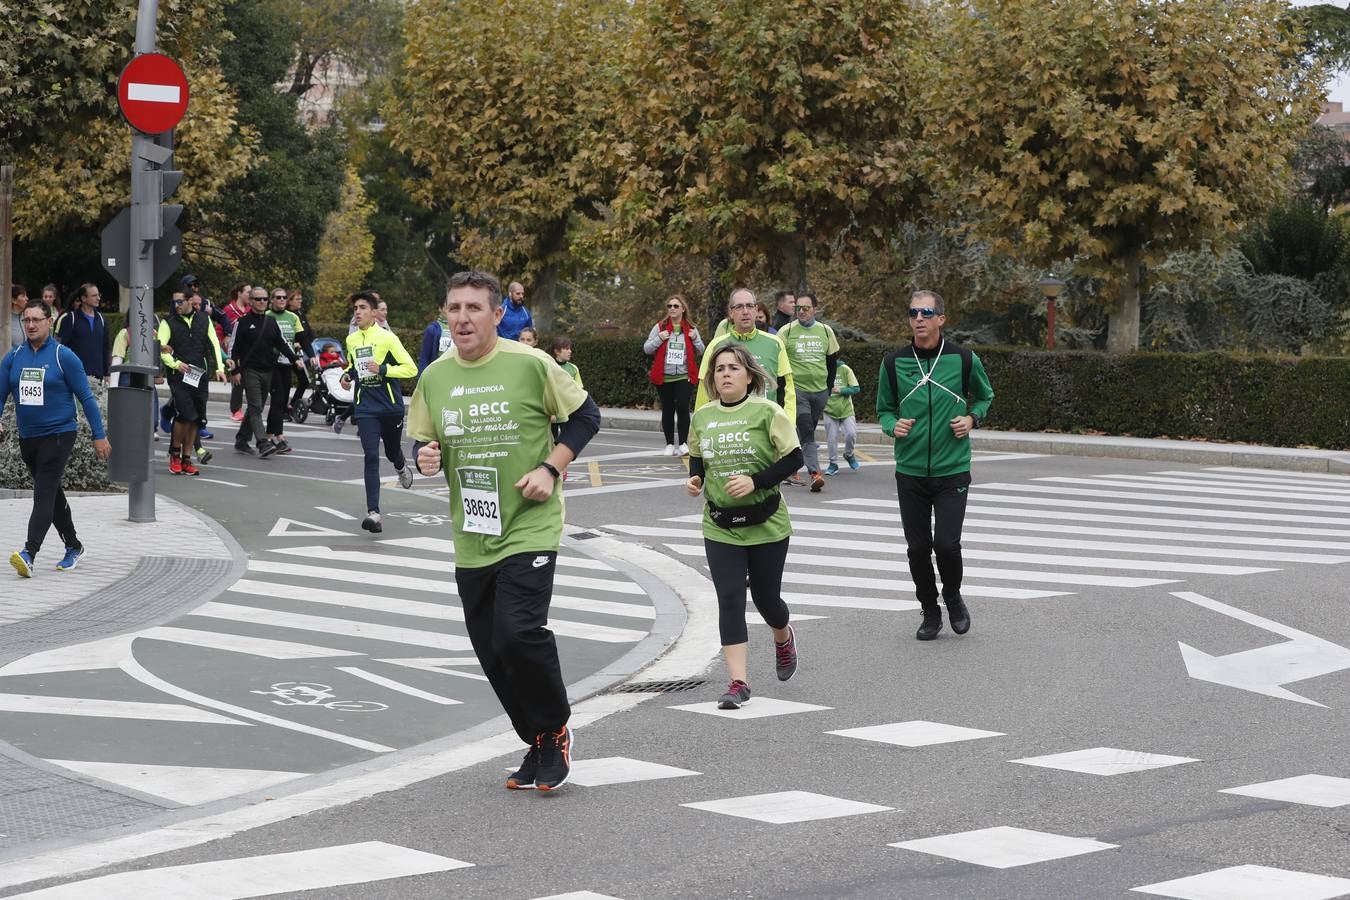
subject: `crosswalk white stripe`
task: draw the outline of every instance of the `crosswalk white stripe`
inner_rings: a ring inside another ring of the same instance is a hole
[[[1273,492],[1279,496],[1294,496],[1311,499],[1327,498],[1350,502],[1350,484],[1339,487],[1308,485],[1303,483],[1284,483],[1273,481],[1256,481],[1232,479],[1213,474],[1206,477],[1199,473],[1193,476],[1182,473],[1152,473],[1148,474],[1113,474],[1105,477],[1115,481],[1179,486],[1181,490],[1196,490],[1203,488],[1232,493],[1253,493],[1264,496]]]
[[[326,579],[353,584],[368,585],[371,580],[371,573],[351,570],[341,570],[264,560],[249,560],[248,571]],[[452,580],[439,580],[392,574],[381,573],[378,578],[379,583],[386,587],[398,587],[441,594],[457,593]],[[631,595],[645,595],[644,591],[634,583],[559,575],[555,575],[554,584]]]
[[[1039,483],[1033,484],[995,483],[982,485],[981,490],[986,493],[1000,491],[1055,495],[1067,495],[1077,498],[1092,497],[1158,501],[1160,494],[1156,491],[1122,491],[1095,489],[1085,485],[1093,483],[1088,479],[1082,479],[1084,486],[1059,486]],[[1347,511],[1339,506],[1312,504],[1284,503],[1262,498],[1243,500],[1209,497],[1199,497],[1193,498],[1170,495],[1165,498],[1171,503],[1181,505],[1191,504],[1238,508],[1260,507],[1250,513],[1251,517],[1268,517],[1266,511],[1272,509],[1305,512],[1325,512],[1342,513]],[[1067,479],[1046,479],[1062,482]]]
[[[364,656],[360,652],[323,647],[307,644],[241,635],[166,626],[159,626],[137,633],[135,637],[165,641],[179,644],[246,654],[278,660],[351,656]]]
[[[784,571],[783,584],[788,585],[798,583],[833,587],[846,586],[879,590],[891,593],[898,591],[913,591],[913,584],[907,579],[867,579],[841,576],[837,577],[809,576]],[[1036,599],[1070,595],[1064,592],[985,586],[962,583],[962,595],[972,597],[1011,599]],[[705,549],[701,546],[666,543],[666,547],[674,552],[697,558],[703,556]]]
[[[961,542],[1036,547],[1060,550],[1103,550],[1115,553],[1149,553],[1166,556],[1333,565],[1350,562],[1350,556],[1308,553],[1264,549],[1267,542],[1260,539],[1226,539],[1228,543],[1249,543],[1257,546],[1238,550],[1177,544],[1155,544],[1092,540],[974,530],[982,527],[1015,531],[1019,528],[1034,532],[1059,531],[1068,534],[1111,533],[1111,529],[1073,528],[1068,526],[1057,528],[968,518]],[[903,530],[850,525],[844,527],[799,518],[794,524],[794,532],[867,535],[890,538],[903,550]],[[1206,536],[1183,533],[1154,533],[1122,531],[1120,535],[1140,539],[1145,538],[1224,541],[1223,536]],[[844,549],[867,549],[858,542],[842,544],[812,536],[808,539],[816,546]],[[1153,561],[1118,558],[1116,562],[1129,564],[1109,566],[1116,568],[1156,568],[1162,565]],[[1250,574],[1270,569],[1229,570],[1222,566],[1207,574]],[[994,558],[989,556],[972,555],[983,551],[966,550],[966,554],[972,558]],[[1188,565],[1171,571],[1202,571]],[[1084,565],[1093,563],[1069,561],[1067,557],[1064,565]]]
[[[1072,514],[1075,521],[1193,529],[1198,531],[1227,532],[1234,534],[1268,534],[1272,530],[1270,525],[1227,520],[1181,519],[1172,518],[1162,519],[1152,516],[1125,516],[1106,513],[1098,514],[1081,512],[1075,508]],[[1067,515],[1060,509],[1037,509],[1015,506],[1002,506],[972,502],[970,508],[978,515],[1040,520],[1063,521]],[[1277,528],[1280,535],[1301,535],[1322,538],[1350,538],[1350,529],[1314,528],[1283,524]]]
[[[969,579],[992,579],[1047,584],[1110,587],[1145,587],[1176,583],[1179,579],[1158,579],[1116,576],[1081,575],[1072,573],[1046,572],[964,566],[964,576]],[[883,590],[894,589],[897,583],[894,579],[825,575],[821,576],[784,572],[784,583],[829,585]],[[962,594],[969,593],[963,581]],[[835,559],[833,565],[837,567],[839,561]]]
[[[185,705],[178,704],[35,695],[0,694],[0,712],[76,716],[101,718],[132,719],[169,722],[233,725],[248,725],[249,723]]]
[[[1143,488],[1156,487],[1158,493],[1174,496],[1177,492],[1210,496],[1227,495],[1250,498],[1246,505],[1260,504],[1272,496],[1272,490],[1249,487],[1230,488],[1219,486],[1197,484],[1187,480],[1167,479],[1150,476],[1113,476],[1078,478],[1064,476],[1053,476],[1033,479],[1038,483],[1047,483],[1132,488]],[[1322,491],[1313,492],[1297,490],[1287,486],[1274,495],[1279,497],[1302,500],[1323,500],[1335,503],[1349,503],[1344,497],[1332,492]],[[1350,511],[1339,507],[1331,507],[1341,511]]]
[[[1074,566],[1136,571],[1231,575],[1253,574],[1272,570],[1267,568],[1239,567],[1141,559],[1081,557],[1046,554],[1025,554],[1012,551],[997,551],[966,549],[962,551],[965,558],[1055,566]],[[809,547],[889,555],[891,559],[866,561],[893,565],[903,562],[904,548],[901,544],[849,540],[845,538],[823,538],[811,537]],[[1149,586],[1169,582],[1116,576],[1088,576],[1075,573],[1041,572],[1025,572],[1018,575],[1036,576],[1026,579],[1044,583],[1087,584],[1102,586]],[[629,532],[641,536],[694,538],[702,533],[682,529],[670,529],[652,526],[633,526]],[[817,565],[839,565],[843,558],[819,556]],[[998,543],[1017,543],[1017,536],[998,535],[989,538]],[[1216,551],[1245,559],[1247,554],[1236,551]],[[967,566],[966,574],[1004,570],[973,569]],[[1172,547],[1163,545],[1149,550],[1172,551]],[[789,550],[789,560],[802,558],[795,551]],[[1017,576],[1001,574],[984,577],[1012,578]],[[1215,555],[1204,551],[1195,551],[1197,555],[1207,556]],[[1106,543],[1105,548],[1117,550],[1117,545]],[[963,541],[976,538],[963,534]],[[853,557],[852,562],[860,562],[859,558]]]
[[[288,612],[212,601],[190,611],[187,615],[347,636],[415,646],[430,647],[452,651],[471,650],[471,644],[467,637],[436,632],[329,617]]]
[[[392,555],[374,552],[336,550],[326,545],[306,546],[269,548],[269,552],[284,555],[299,556],[316,560],[326,560],[336,563],[343,563],[358,567],[387,565],[422,571],[434,571],[449,576],[453,575],[453,561],[442,557],[427,557]],[[557,560],[557,567],[577,568],[594,571],[612,571],[610,567],[588,560],[559,556]]]
[[[417,537],[415,538],[389,539],[378,541],[382,544],[411,549],[418,549],[441,554],[454,555],[454,545],[452,540],[427,537]],[[600,561],[563,552],[559,552],[556,566],[562,567],[614,572],[614,568]]]
[[[325,506],[316,506],[315,509],[319,511],[325,512],[338,518],[351,521],[355,521],[357,517],[339,510]]]
[[[904,600],[885,597],[836,596],[832,595],[783,592],[781,597],[789,606],[798,605],[818,606],[836,608],[851,608],[884,611],[908,611],[921,608],[917,600]]]
[[[1327,488],[1333,490],[1350,491],[1350,477],[1342,476],[1326,475],[1322,481],[1299,481],[1293,482],[1283,479],[1284,471],[1274,472],[1263,475],[1248,475],[1208,470],[1189,472],[1170,470],[1164,470],[1153,474],[1171,477],[1185,477],[1204,482],[1223,482],[1264,486],[1277,490],[1293,486],[1299,489]]]
[[[16,895],[31,900],[140,900],[147,897],[190,897],[194,900],[238,900],[352,885],[452,870],[472,866],[467,862],[381,842],[374,841],[314,849],[117,873]]]
[[[265,582],[252,579],[242,579],[229,589],[244,596],[266,596],[431,619],[437,621],[464,622],[464,613],[460,607],[398,598],[335,591],[305,586]],[[638,640],[646,634],[632,630],[549,617],[549,626],[557,635],[576,638],[618,643]],[[554,596],[550,606],[655,620],[654,608],[576,598]]]
[[[1021,522],[992,519],[966,518],[964,525],[968,528],[985,528],[1051,534],[1091,535],[1139,539],[1170,540],[1237,545],[1253,545],[1258,548],[1277,547],[1342,550],[1350,554],[1350,542],[1318,541],[1266,537],[1267,529],[1257,526],[1245,526],[1252,534],[1241,536],[1194,532],[1099,528],[1075,524],[1061,524],[1064,514],[1029,511],[1056,520],[1051,522]],[[838,519],[837,511],[822,509],[793,509],[793,531],[825,531],[903,539],[903,529],[858,525],[850,520],[847,525],[817,522],[813,518]],[[1295,562],[1340,563],[1350,559],[1319,554],[1269,553],[1262,549],[1256,558]],[[1014,534],[1010,535],[985,535],[986,542],[997,540],[1032,546],[1059,547],[1075,546],[1055,538],[1040,539]],[[1137,548],[1131,544],[1088,542],[1079,549],[1108,549],[1134,552]],[[1196,548],[1194,552],[1184,552],[1171,545],[1156,545],[1160,548],[1149,552],[1201,556],[1208,555],[1206,548]],[[1167,521],[1167,525],[1203,528],[1214,523]],[[662,520],[673,522],[697,522],[701,517],[691,516]],[[1231,558],[1253,558],[1253,552],[1244,552]],[[1140,524],[1157,523],[1157,519],[1136,519]],[[989,510],[981,509],[979,515],[987,514]],[[1126,517],[1088,517],[1081,518],[1122,518]]]
[[[76,772],[186,805],[197,805],[246,793],[304,777],[311,773],[303,772],[148,764],[65,760],[47,758],[49,762]]]
[[[1350,476],[1338,476],[1324,472],[1305,472],[1280,470],[1280,477],[1300,481],[1314,481],[1333,480],[1339,478],[1344,482],[1350,481]],[[1246,467],[1220,467],[1207,467],[1205,471],[1233,473],[1240,475],[1256,475],[1265,476],[1269,475],[1271,470]]]
[[[1093,509],[1177,516],[1181,515],[1204,516],[1219,519],[1252,520],[1264,523],[1297,523],[1332,526],[1350,525],[1350,518],[1299,515],[1262,510],[1199,509],[1188,507],[1138,503],[1117,503],[1095,500],[1091,505]],[[1056,517],[1076,516],[1083,505],[1070,498],[1017,496],[1012,494],[985,493],[984,487],[1004,487],[1008,485],[978,485],[972,491],[969,508],[985,512],[1004,513],[983,509],[985,505],[1015,504],[1021,507],[1036,506],[1049,507],[1064,511]],[[832,504],[841,504],[893,510],[898,517],[898,507],[895,501],[856,498],[827,501]],[[1076,494],[1080,492],[1067,489],[1051,490],[1047,493]],[[870,519],[875,517],[859,513],[853,513],[857,519]],[[1144,495],[1149,499],[1159,499],[1155,493]],[[1294,533],[1289,529],[1281,527],[1282,533]],[[1158,522],[1166,526],[1169,519]]]
[[[432,693],[365,670],[358,667],[337,667],[337,670],[396,692],[441,705],[461,705],[462,701],[457,700]]]

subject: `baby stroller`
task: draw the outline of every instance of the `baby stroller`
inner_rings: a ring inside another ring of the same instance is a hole
[[[339,418],[344,420],[350,417],[354,393],[350,387],[344,388],[341,383],[341,377],[346,365],[340,342],[335,339],[326,337],[313,340],[313,349],[319,361],[319,370],[312,379],[314,386],[310,399],[306,402],[302,417],[300,409],[296,410],[296,422],[303,422],[311,410],[323,413],[325,424],[330,426]]]

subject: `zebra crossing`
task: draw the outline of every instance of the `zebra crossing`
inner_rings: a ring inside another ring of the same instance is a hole
[[[965,566],[962,592],[966,597],[1001,600],[1063,599],[1090,589],[1131,589],[1179,585],[1198,576],[1245,577],[1305,566],[1337,566],[1350,562],[1350,477],[1216,467],[1197,471],[1163,470],[1146,474],[1106,474],[1088,477],[1048,476],[1021,482],[976,483],[971,490],[962,539]],[[914,609],[903,535],[894,498],[841,498],[812,503],[787,491],[794,531],[783,580],[785,600],[791,605],[870,609]],[[613,534],[650,543],[697,563],[704,556],[700,513],[667,517],[652,525],[607,524]]]
[[[196,804],[263,788],[452,734],[500,715],[500,706],[473,654],[453,579],[454,549],[450,540],[418,536],[371,541],[289,519],[281,535],[248,561],[246,574],[222,594],[164,625],[23,657],[0,668],[0,738],[55,765],[177,804]],[[647,636],[657,615],[643,588],[606,563],[565,547],[559,554],[551,626],[570,680],[614,662]]]

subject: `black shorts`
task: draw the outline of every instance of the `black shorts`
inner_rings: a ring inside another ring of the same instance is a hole
[[[206,407],[208,396],[209,376],[204,374],[198,386],[193,387],[185,383],[182,375],[171,373],[168,378],[171,397],[176,410],[175,421],[201,425],[206,420]]]

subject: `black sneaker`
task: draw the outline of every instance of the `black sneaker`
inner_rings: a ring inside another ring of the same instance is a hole
[[[747,683],[739,680],[732,680],[729,685],[726,692],[719,698],[718,709],[731,710],[738,709],[750,699],[751,691]]]
[[[959,635],[965,634],[969,630],[971,622],[969,612],[962,598],[958,595],[945,601],[947,608],[949,621],[953,632]]]
[[[797,669],[797,645],[795,639],[795,629],[789,624],[789,637],[787,641],[780,644],[775,641],[775,668],[778,680],[785,682],[791,679]]]
[[[574,746],[574,736],[570,728],[566,725],[557,732],[541,732],[536,739],[539,761],[534,784],[537,790],[545,792],[555,790],[565,784],[569,777]]]
[[[267,458],[278,453],[277,445],[271,441],[266,440],[258,445],[258,454],[260,458]]]
[[[916,639],[922,641],[930,641],[936,639],[942,628],[942,615],[939,608],[931,612],[924,611],[922,623],[916,633]]]
[[[276,452],[284,454],[293,452],[293,449],[284,438],[279,438],[276,442]]]
[[[534,789],[540,757],[538,746],[531,746],[525,755],[519,768],[507,777],[505,784],[506,788],[512,790],[521,790]]]
[[[234,445],[234,449],[238,452],[249,455],[253,455],[255,452],[253,448],[248,444],[243,442],[236,442]]]

